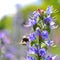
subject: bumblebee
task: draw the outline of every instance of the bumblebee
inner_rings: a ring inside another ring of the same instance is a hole
[[[26,36],[23,36],[23,37],[19,44],[24,45],[28,44],[26,43],[30,41],[29,40]]]

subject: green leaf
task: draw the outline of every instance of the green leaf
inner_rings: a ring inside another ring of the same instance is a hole
[[[40,17],[37,17],[37,22],[41,21],[40,20]]]
[[[47,30],[49,34],[50,32],[50,25],[48,23],[44,28],[44,30]]]
[[[41,48],[45,48],[47,51],[47,47],[45,43],[41,43]]]
[[[30,42],[30,44],[32,47],[35,43],[36,45],[36,40],[34,40]]]
[[[34,32],[36,30],[37,24],[33,25]]]
[[[29,56],[33,56],[32,57],[36,59],[34,60],[39,60],[39,56],[36,54],[29,54]]]

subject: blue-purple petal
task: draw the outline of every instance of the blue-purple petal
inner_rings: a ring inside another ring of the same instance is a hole
[[[30,34],[28,36],[29,41],[32,41],[36,39],[36,37],[34,33]]]
[[[46,10],[46,14],[48,14],[48,15],[52,13],[52,7],[48,6],[48,8]]]
[[[39,54],[42,58],[43,57],[46,55],[46,50],[44,48],[40,48],[42,49],[39,49]]]
[[[29,53],[32,54],[37,54],[38,52],[38,50],[36,48],[32,47],[29,48]]]
[[[44,38],[44,41],[47,37],[48,39],[48,32],[45,30],[43,30],[41,34],[43,40]]]
[[[34,60],[36,59],[30,56],[28,56],[27,55],[26,60]]]

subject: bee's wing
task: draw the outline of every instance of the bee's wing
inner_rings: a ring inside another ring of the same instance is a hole
[[[26,45],[26,42],[23,42],[22,39],[19,43],[19,44],[24,45]]]

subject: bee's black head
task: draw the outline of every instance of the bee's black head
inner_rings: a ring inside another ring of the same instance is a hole
[[[30,40],[27,38],[23,38],[23,40],[22,38],[23,42],[28,42]]]

